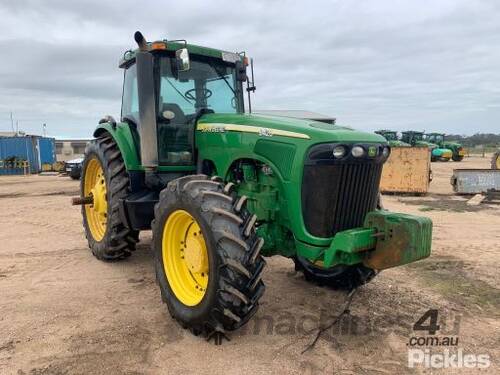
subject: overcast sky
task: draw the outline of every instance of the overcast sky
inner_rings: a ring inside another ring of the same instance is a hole
[[[338,123],[369,131],[379,128],[433,130],[453,133],[500,132],[500,1],[451,0],[447,1],[249,1],[136,1],[0,0],[0,131],[11,130],[10,110],[22,130],[39,135],[45,122],[49,136],[89,137],[100,118],[107,113],[119,117],[121,95],[122,73],[117,64],[124,51],[134,46],[133,37],[134,30],[141,30],[148,39],[185,39],[193,43],[233,51],[245,51],[254,58],[257,90],[253,100],[255,109],[300,109],[314,111],[337,117]]]

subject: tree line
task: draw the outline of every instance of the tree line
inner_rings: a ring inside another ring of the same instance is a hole
[[[475,147],[479,146],[492,147],[500,147],[500,134],[486,133],[477,133],[470,136],[463,135],[449,134],[446,135],[446,140],[451,141],[455,141],[467,147]]]

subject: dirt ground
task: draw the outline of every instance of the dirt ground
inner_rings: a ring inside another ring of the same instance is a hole
[[[424,261],[382,272],[370,283],[360,288],[354,297],[349,316],[322,335],[314,348],[302,354],[305,347],[313,340],[319,323],[326,325],[341,311],[345,293],[311,285],[294,272],[292,262],[280,257],[270,258],[264,276],[267,287],[259,312],[245,328],[230,335],[231,341],[218,346],[191,335],[173,322],[161,301],[155,281],[150,253],[150,232],[141,233],[141,242],[135,254],[124,262],[104,263],[97,260],[89,252],[83,233],[79,208],[70,206],[70,197],[78,194],[78,182],[58,176],[0,177],[0,374],[94,374],[226,373],[233,374],[288,373],[297,374],[330,373],[342,374],[429,373],[452,371],[407,368],[409,338],[426,334],[412,331],[413,325],[428,309],[438,309],[441,328],[437,336],[457,336],[462,353],[489,354],[492,365],[480,373],[497,373],[500,348],[500,207],[483,205],[479,209],[466,206],[464,198],[453,196],[449,180],[453,168],[489,168],[489,160],[472,157],[461,163],[433,163],[434,178],[429,195],[424,197],[384,196],[384,206],[390,210],[428,216],[434,221],[433,255]],[[454,369],[455,373],[477,373],[477,369]]]

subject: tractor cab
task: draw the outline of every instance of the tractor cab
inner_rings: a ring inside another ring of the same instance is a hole
[[[161,166],[194,167],[196,163],[194,141],[196,123],[204,114],[211,113],[240,114],[244,113],[243,82],[247,82],[246,69],[247,59],[241,54],[227,52],[191,45],[187,45],[185,41],[158,41],[148,44],[139,32],[135,37],[139,46],[138,50],[126,52],[119,66],[125,70],[121,114],[122,121],[136,125],[140,137],[142,166],[154,169]]]
[[[445,135],[442,133],[429,133],[428,135],[427,133],[425,138],[428,142],[436,144],[441,146],[444,143],[445,139]]]
[[[385,137],[387,141],[397,141],[398,139],[397,133],[396,131],[386,130],[377,130],[379,131],[375,131],[375,133],[384,136],[384,139]]]
[[[416,146],[427,145],[424,141],[424,134],[423,132],[413,131],[404,131],[406,132],[402,132],[402,136],[401,140],[406,143],[411,144],[409,145]]]
[[[407,143],[400,140],[399,141],[398,135],[396,131],[388,130],[376,130],[375,133],[383,136],[388,142],[391,147],[408,147],[411,145]]]

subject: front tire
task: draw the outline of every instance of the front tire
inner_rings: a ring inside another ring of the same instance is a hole
[[[138,232],[127,228],[121,220],[119,213],[119,200],[127,196],[129,189],[129,179],[121,153],[113,138],[106,134],[89,143],[86,149],[81,175],[81,196],[86,197],[92,194],[94,201],[93,205],[82,205],[83,225],[88,244],[94,256],[100,260],[107,261],[119,260],[128,257],[135,248],[138,241]]]
[[[155,219],[152,225],[153,231],[153,246],[156,275],[162,298],[166,303],[171,316],[196,335],[203,334],[209,337],[213,334],[237,329],[246,323],[258,309],[258,301],[263,294],[265,287],[261,278],[265,262],[260,253],[264,241],[255,234],[255,215],[250,214],[244,206],[246,197],[236,197],[232,192],[233,183],[224,184],[217,178],[210,179],[205,175],[194,175],[180,178],[173,181],[161,192],[159,201],[155,208]]]
[[[318,285],[332,287],[330,288],[341,290],[351,290],[356,288],[371,281],[376,275],[375,271],[362,265],[354,265],[350,266],[342,265],[338,265],[327,269],[319,267],[313,264],[305,258],[298,257],[294,259],[295,265],[295,270],[303,272],[306,281],[312,282]]]
[[[453,155],[452,157],[453,161],[457,162],[461,162],[464,158],[464,156],[457,155]]]

